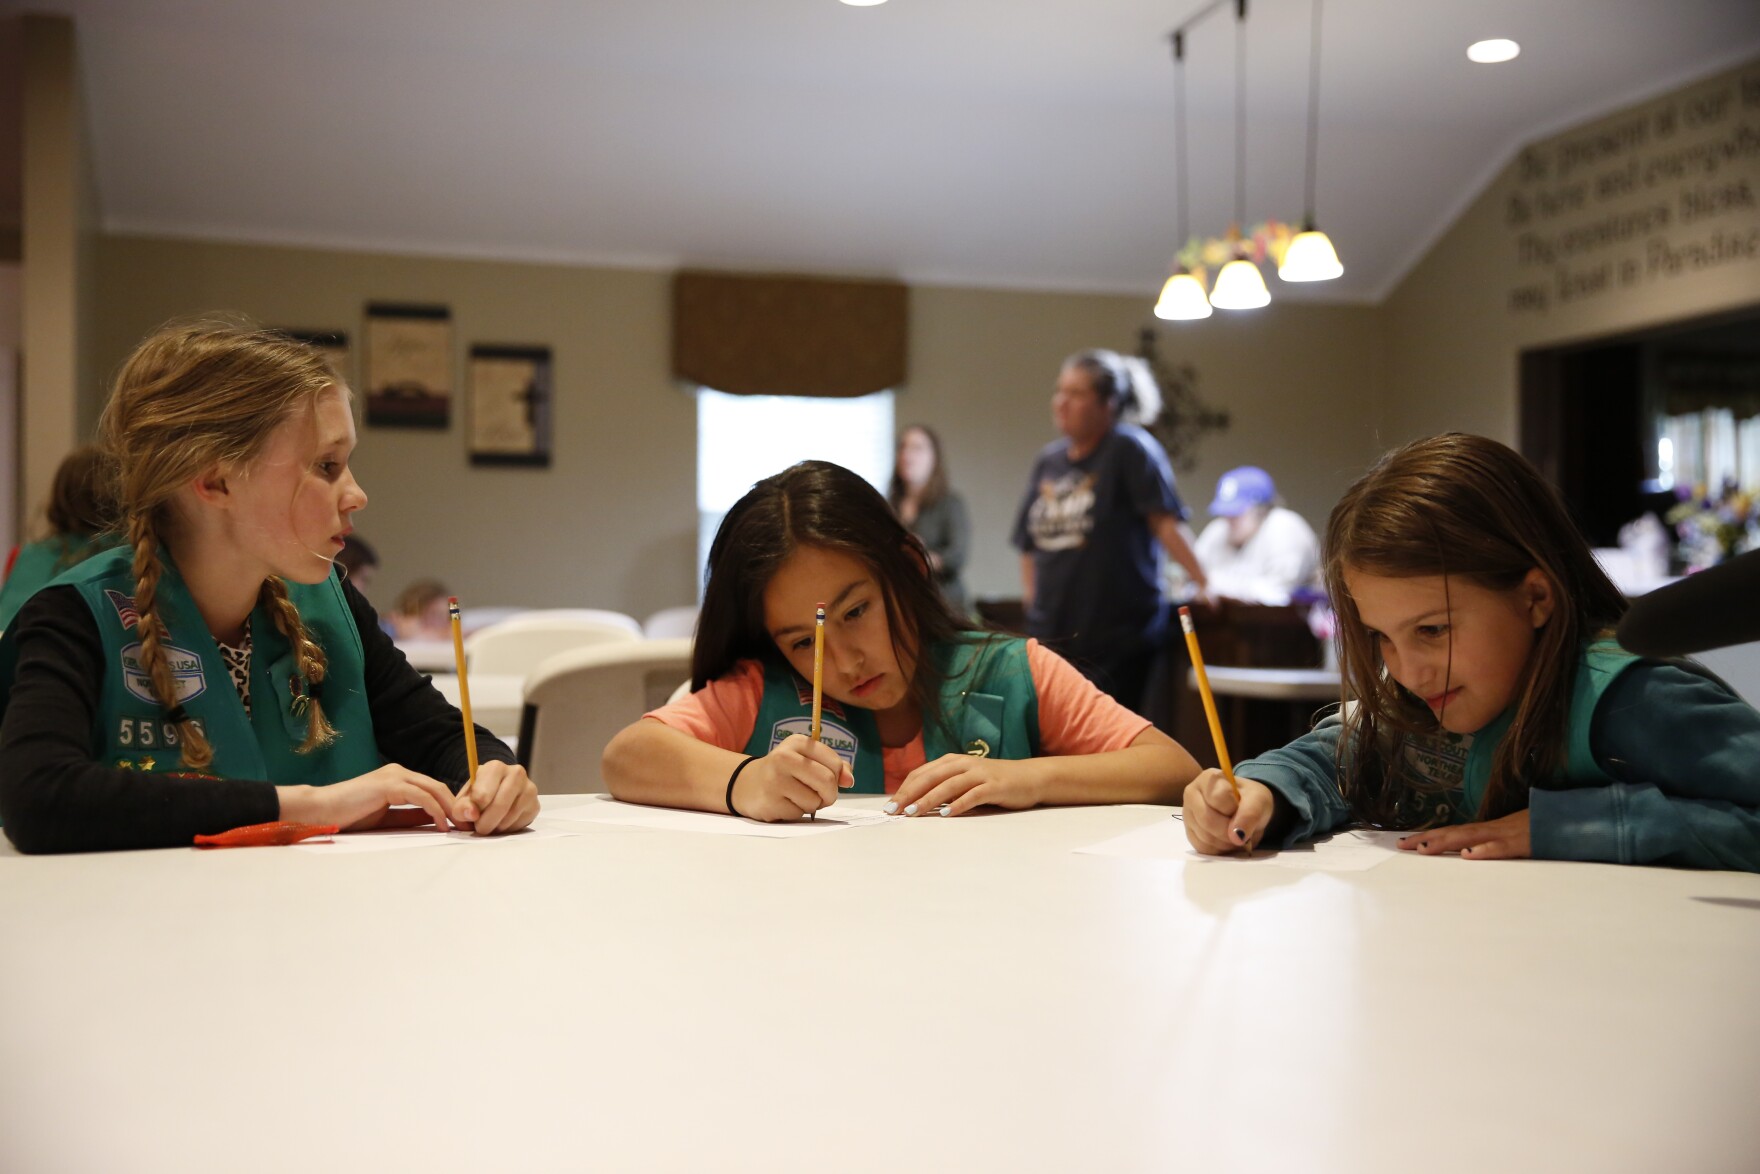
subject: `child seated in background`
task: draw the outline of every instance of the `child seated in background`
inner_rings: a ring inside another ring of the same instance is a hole
[[[63,459],[52,482],[50,499],[45,510],[48,532],[41,540],[29,542],[16,549],[9,558],[4,585],[0,590],[0,630],[10,625],[22,605],[40,588],[67,569],[122,540],[113,530],[117,515],[115,475],[111,462],[97,446],[82,446]]]
[[[404,588],[395,601],[389,619],[391,633],[399,641],[422,640],[450,640],[449,590],[437,580],[426,578],[416,580]]]
[[[905,528],[880,494],[853,472],[825,462],[804,462],[759,483],[728,512],[714,540],[694,650],[691,695],[644,717],[615,736],[604,753],[603,775],[614,797],[637,802],[730,813],[767,821],[795,820],[835,802],[840,788],[893,795],[888,812],[958,815],[977,807],[1130,802],[1176,803],[1198,766],[1183,748],[1095,687],[1064,659],[1035,641],[966,630],[937,587],[923,545]],[[823,741],[810,741],[815,609],[826,604]]]

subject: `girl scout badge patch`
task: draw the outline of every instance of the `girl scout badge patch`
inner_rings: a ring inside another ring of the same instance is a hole
[[[205,676],[200,658],[196,653],[170,645],[163,645],[161,652],[171,671],[174,689],[174,703],[180,703],[194,699],[205,691]],[[158,701],[152,690],[151,679],[140,660],[142,645],[137,642],[122,648],[121,659],[123,680],[129,693],[144,701],[157,705]]]
[[[858,746],[858,739],[848,727],[833,720],[822,709],[820,740],[836,752],[854,770]],[[773,726],[770,747],[772,751],[790,736],[797,734],[810,738],[812,724],[810,716],[796,716],[780,720]]]

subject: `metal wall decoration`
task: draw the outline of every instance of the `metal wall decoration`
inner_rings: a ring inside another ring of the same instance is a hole
[[[1208,433],[1226,431],[1231,423],[1229,412],[1208,407],[1197,393],[1198,376],[1195,367],[1188,363],[1175,366],[1159,354],[1159,332],[1151,325],[1140,330],[1138,354],[1149,366],[1160,388],[1163,402],[1160,414],[1143,425],[1164,447],[1176,471],[1188,471],[1195,465],[1200,441]]]
[[[469,459],[473,465],[504,465],[549,467],[551,454],[552,380],[551,350],[546,346],[473,344],[468,365],[469,431]]]
[[[372,303],[367,307],[366,334],[366,421],[367,425],[441,429],[448,428],[454,377],[450,310],[443,306]]]

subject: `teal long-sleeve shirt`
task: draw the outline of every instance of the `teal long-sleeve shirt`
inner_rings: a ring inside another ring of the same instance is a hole
[[[1534,789],[1530,793],[1530,840],[1534,858],[1760,871],[1760,713],[1716,680],[1668,662],[1642,661],[1623,671],[1602,696],[1591,718],[1590,746],[1597,763],[1615,782]],[[1262,782],[1275,793],[1278,811],[1271,824],[1284,848],[1348,824],[1352,815],[1339,790],[1336,748],[1343,727],[1335,714],[1296,742],[1238,765],[1236,774]]]

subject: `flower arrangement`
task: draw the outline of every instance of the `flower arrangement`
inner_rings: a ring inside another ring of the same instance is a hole
[[[1285,222],[1269,220],[1253,226],[1237,239],[1234,235],[1207,238],[1191,237],[1175,253],[1175,261],[1197,276],[1200,282],[1207,282],[1207,272],[1217,269],[1234,257],[1237,244],[1244,250],[1248,258],[1257,264],[1264,264],[1268,259],[1275,266],[1280,266],[1285,253],[1298,230]]]
[[[1678,557],[1687,571],[1697,571],[1744,552],[1760,548],[1760,502],[1753,491],[1740,489],[1733,481],[1728,481],[1714,494],[1706,486],[1682,487],[1676,494],[1681,500],[1664,515],[1678,537]]]

